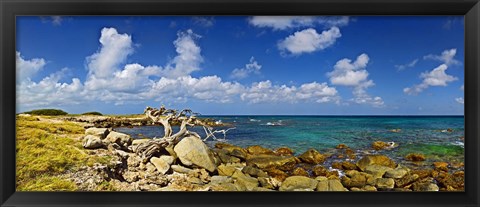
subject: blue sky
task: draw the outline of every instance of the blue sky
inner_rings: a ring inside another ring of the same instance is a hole
[[[203,114],[260,114],[357,115],[456,115],[464,113],[463,97],[464,69],[464,29],[463,16],[412,16],[384,17],[380,16],[278,17],[267,16],[259,17],[238,16],[208,17],[127,16],[105,17],[60,16],[46,17],[17,17],[17,112],[43,108],[59,108],[71,113],[82,113],[88,111],[97,111],[107,114],[121,114],[142,113],[145,106],[159,107],[161,103],[170,108],[190,108]]]

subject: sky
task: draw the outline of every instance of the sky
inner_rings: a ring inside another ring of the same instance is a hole
[[[96,111],[106,114],[127,114],[142,113],[146,106],[158,107],[164,105],[169,108],[181,109],[188,108],[205,115],[464,115],[464,16],[219,16],[16,16],[16,84],[17,112],[46,108],[56,108],[72,113]]]

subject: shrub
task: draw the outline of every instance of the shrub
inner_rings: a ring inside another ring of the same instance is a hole
[[[24,112],[25,114],[38,115],[56,116],[59,115],[67,115],[68,113],[64,111],[57,109],[40,109],[36,110],[33,110],[28,112]]]
[[[81,114],[84,115],[95,115],[102,116],[103,114],[99,112],[93,111],[95,112],[88,112]]]

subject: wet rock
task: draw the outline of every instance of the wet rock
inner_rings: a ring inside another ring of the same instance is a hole
[[[377,189],[378,188],[385,189],[389,189],[394,188],[395,184],[395,183],[394,179],[390,178],[377,178],[376,181],[375,185]]]
[[[409,171],[409,169],[405,167],[398,165],[397,168],[396,168],[392,170],[386,171],[384,177],[389,178],[394,178],[398,179],[404,177]]]
[[[242,172],[249,175],[253,177],[268,177],[267,173],[257,168],[250,166],[245,166],[244,168],[243,166]]]
[[[435,169],[443,171],[448,171],[448,163],[444,162],[434,162],[433,164]]]
[[[289,149],[291,148],[285,147],[281,147],[277,149],[273,152],[277,155],[292,155],[294,154],[293,150]]]
[[[266,177],[259,177],[258,180],[261,186],[268,189],[275,189],[280,185],[279,181],[276,180],[272,178]]]
[[[304,168],[298,167],[294,169],[292,173],[292,175],[300,176],[304,176],[309,177],[309,175],[307,171]]]
[[[407,160],[416,162],[421,161],[425,161],[426,159],[425,155],[417,153],[411,153],[407,155],[406,155],[405,159]]]
[[[346,161],[345,161],[343,162],[342,163],[342,168],[345,170],[354,170],[358,169],[355,163],[350,162]]]
[[[346,145],[344,144],[340,144],[336,146],[336,149],[345,149],[350,148]]]
[[[413,190],[416,191],[439,191],[439,187],[434,183],[428,182],[417,182],[413,184]]]
[[[375,187],[370,185],[367,185],[363,187],[362,190],[367,191],[377,191],[377,187],[376,189]]]
[[[101,138],[97,136],[91,135],[86,135],[83,140],[83,147],[86,149],[93,149],[102,148],[104,145]]]
[[[244,174],[240,170],[236,170],[232,175],[231,177],[234,179],[234,183],[240,185],[244,186],[247,189],[245,190],[251,191],[255,188],[258,187],[258,183],[259,184],[257,179]]]
[[[310,149],[305,152],[306,153],[301,154],[298,158],[302,161],[306,163],[313,164],[318,164],[322,163],[326,160],[326,156],[321,154],[317,150],[313,149]]]
[[[402,188],[408,185],[409,185],[419,179],[419,175],[417,174],[407,173],[405,176],[399,179],[395,179],[395,186],[399,188]]]
[[[355,152],[354,151],[350,149],[346,149],[345,152],[346,156],[351,159],[355,159],[356,157]]]
[[[100,139],[104,139],[108,135],[110,131],[109,132],[108,128],[89,128],[85,130],[85,135],[93,135],[99,137]]]
[[[157,171],[161,173],[163,175],[170,169],[170,165],[173,163],[174,159],[172,156],[162,156],[158,158],[156,157],[152,157],[150,160],[151,163],[156,167]]]
[[[107,143],[116,143],[119,145],[124,147],[128,147],[132,143],[132,139],[129,135],[113,131],[109,133],[105,139]]]
[[[189,173],[193,170],[192,169],[184,167],[180,165],[172,165],[170,166],[173,171],[180,173],[188,174]]]
[[[337,169],[343,169],[342,164],[341,162],[333,162],[331,165],[332,168]]]
[[[392,168],[379,165],[368,165],[367,167],[366,165],[365,172],[369,174],[370,174],[375,178],[379,178],[383,177],[384,174],[388,171],[393,170]]]
[[[396,167],[396,163],[385,155],[367,155],[361,159],[356,163],[359,168],[363,171],[364,171],[367,166],[370,165],[378,165],[394,168]]]
[[[447,188],[447,190],[451,190],[455,191],[460,190],[464,190],[465,180],[464,171],[459,171],[452,174],[451,174],[444,172],[440,172],[438,176],[435,178],[438,182],[439,185],[444,188]]]
[[[213,155],[207,145],[201,140],[196,137],[187,137],[183,138],[180,142],[178,142],[174,148],[174,150],[181,162],[185,165],[189,166],[193,165],[201,167],[213,173],[216,169],[215,161]]]
[[[312,191],[317,187],[318,181],[315,180],[304,176],[292,176],[285,179],[279,189],[281,191]]]
[[[248,166],[254,166],[261,169],[272,168],[270,167],[280,168],[282,167],[294,165],[296,162],[295,158],[292,156],[285,156],[267,155],[261,154],[263,155],[253,155],[248,157],[246,161]]]
[[[391,147],[389,143],[381,141],[376,141],[372,143],[372,148],[376,150],[380,150],[387,149]]]
[[[242,160],[246,160],[247,154],[245,151],[245,150],[234,149],[230,152],[229,153],[230,155],[238,158]]]
[[[288,177],[288,174],[283,171],[282,171],[278,169],[272,168],[268,168],[270,169],[265,169],[265,170],[269,176],[271,176],[273,178],[277,179],[277,180],[282,182],[283,181]]]
[[[314,176],[326,176],[328,172],[328,171],[325,167],[318,165],[316,166],[315,166],[312,168],[312,172]]]
[[[342,177],[342,181],[341,179],[343,186],[344,186],[348,188],[356,187],[360,188],[366,185],[367,183],[367,178],[365,175],[361,174],[354,174],[353,176],[349,178],[350,177]]]
[[[272,150],[262,147],[258,145],[253,145],[255,146],[250,146],[246,148],[246,149],[249,154],[256,155],[263,154],[267,154],[271,155],[275,153]]]
[[[341,183],[339,180],[334,179],[332,180],[327,180],[319,181],[316,188],[316,191],[348,191]]]

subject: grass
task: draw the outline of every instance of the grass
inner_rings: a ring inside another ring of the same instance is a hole
[[[16,157],[16,178],[18,191],[70,191],[77,190],[76,184],[61,176],[69,171],[74,171],[83,166],[88,165],[92,165],[97,162],[102,163],[108,163],[110,157],[101,157],[85,153],[80,141],[73,138],[83,136],[84,130],[81,125],[69,122],[53,123],[46,121],[39,121],[34,117],[23,117],[17,116]]]

